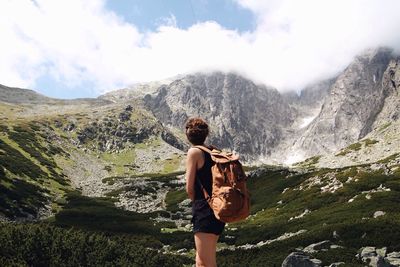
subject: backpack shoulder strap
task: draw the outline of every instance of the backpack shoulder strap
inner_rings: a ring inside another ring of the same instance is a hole
[[[197,146],[192,146],[198,148],[207,153],[211,155],[211,159],[215,162],[218,163],[226,163],[239,160],[239,156],[231,153],[225,153],[218,149],[214,147],[213,146],[212,150],[204,146],[200,145],[195,145]]]
[[[212,151],[208,148],[205,146],[201,145],[197,145],[192,147],[198,148],[207,153],[211,155],[212,153]]]

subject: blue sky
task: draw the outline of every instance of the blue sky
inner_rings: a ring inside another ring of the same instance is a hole
[[[193,72],[233,71],[258,83],[274,87],[281,91],[300,90],[311,83],[334,76],[348,65],[356,55],[368,48],[387,46],[400,50],[400,1],[396,0],[195,0],[59,0],[5,0],[0,2],[0,83],[7,86],[33,89],[50,97],[67,98],[96,97],[106,92],[139,83],[160,80]]]
[[[243,8],[233,1],[227,0],[137,0],[107,0],[106,7],[122,17],[128,22],[136,25],[142,31],[155,31],[163,19],[171,16],[175,16],[177,23],[177,27],[185,29],[199,22],[210,21],[214,21],[228,29],[243,31],[250,31],[254,29],[255,23],[255,19],[253,13],[248,9]]]
[[[207,21],[214,21],[228,29],[236,30],[241,32],[253,30],[255,25],[255,19],[251,11],[240,6],[235,2],[227,0],[129,0],[108,0],[105,5],[106,9],[113,12],[127,22],[136,26],[141,32],[156,31],[160,25],[173,16],[176,20],[176,27],[186,29],[197,23]],[[49,74],[38,78],[33,89],[47,96],[58,98],[71,98],[94,97],[98,96],[98,92],[95,84],[88,82],[76,85],[68,85],[63,81],[59,81]],[[120,83],[120,87],[127,86]],[[111,90],[116,88],[108,88]]]

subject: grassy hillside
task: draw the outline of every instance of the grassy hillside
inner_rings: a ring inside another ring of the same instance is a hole
[[[21,217],[22,218],[37,217],[41,211],[50,210],[55,212],[58,208],[57,202],[63,199],[65,190],[70,188],[69,183],[62,171],[55,163],[53,157],[58,154],[68,158],[68,152],[65,151],[49,142],[45,133],[41,131],[40,123],[23,121],[14,124],[0,125],[1,129],[0,140],[0,188],[1,192],[0,199],[0,216],[11,218]]]
[[[296,248],[303,247],[325,240],[329,240],[334,244],[339,245],[344,248],[333,249],[317,253],[313,256],[323,261],[323,265],[341,261],[347,262],[345,266],[364,266],[354,256],[361,247],[365,246],[388,247],[388,251],[400,251],[400,244],[400,209],[399,204],[400,198],[400,174],[398,166],[393,166],[394,172],[389,174],[384,174],[382,170],[371,171],[367,166],[332,170],[326,169],[303,174],[287,172],[286,170],[268,171],[258,177],[254,177],[249,181],[250,189],[252,193],[252,216],[244,222],[230,225],[235,231],[227,231],[226,234],[233,237],[227,242],[236,245],[251,244],[274,239],[286,233],[295,233],[301,230],[305,232],[286,240],[247,250],[225,251],[220,252],[220,266],[244,266],[234,263],[239,262],[249,264],[246,266],[279,266],[287,255]],[[334,190],[333,185],[336,179],[344,185]],[[386,215],[374,218],[375,211],[384,211]],[[324,191],[331,187],[331,191],[322,192],[321,187]],[[390,189],[390,191],[378,189]]]
[[[0,108],[6,115],[0,116],[0,219],[16,221],[27,220],[31,222],[17,223],[3,222],[0,228],[0,261],[2,266],[76,266],[80,264],[88,266],[189,266],[193,263],[194,253],[193,237],[188,226],[190,211],[181,179],[183,154],[165,143],[159,134],[163,129],[145,112],[132,112],[128,121],[124,107],[98,107],[89,115],[81,111],[34,118],[19,116],[24,107],[0,104]],[[253,169],[248,184],[252,197],[252,214],[246,221],[228,225],[218,244],[218,266],[279,266],[290,252],[324,240],[329,240],[338,247],[316,252],[313,256],[323,261],[323,265],[344,261],[347,266],[365,266],[354,256],[363,246],[388,247],[388,252],[400,250],[400,183],[400,154],[394,154],[375,163],[332,169],[319,169],[315,167],[320,158],[314,157],[292,169],[268,167]],[[130,208],[137,200],[155,203],[153,211],[142,213],[125,210],[116,206]],[[362,149],[377,145],[376,141],[370,139],[360,143]],[[120,143],[129,127],[133,141]],[[105,150],[109,134],[113,134],[114,146]],[[358,151],[359,145],[346,147],[345,155]],[[120,127],[122,135],[112,131]],[[128,198],[124,205],[122,197]]]

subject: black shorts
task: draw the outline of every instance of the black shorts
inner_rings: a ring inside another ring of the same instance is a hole
[[[212,210],[209,205],[205,199],[198,200],[194,200],[192,204],[192,214],[193,232],[195,233],[199,232],[206,233],[212,233],[216,235],[220,235],[224,229],[225,223],[218,220],[215,216]]]

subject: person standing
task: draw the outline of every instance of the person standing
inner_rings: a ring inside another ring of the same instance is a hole
[[[212,193],[212,179],[211,168],[213,164],[210,154],[203,152],[200,148],[192,147],[188,150],[186,164],[186,191],[189,197],[192,201],[192,218],[194,237],[196,249],[196,267],[216,267],[216,247],[219,236],[223,231],[225,226],[224,222],[220,221],[216,218],[203,193],[202,186],[211,197]],[[186,123],[185,128],[185,132],[188,140],[193,146],[200,145],[208,147],[204,144],[209,132],[209,126],[202,118],[190,118]]]

